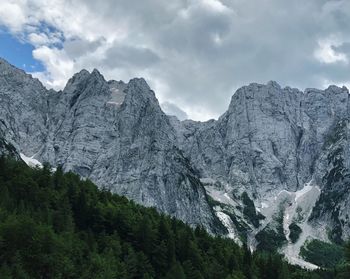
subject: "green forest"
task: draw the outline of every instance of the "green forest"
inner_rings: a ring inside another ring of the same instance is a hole
[[[182,222],[159,213],[153,208],[145,208],[125,198],[97,188],[91,181],[81,179],[73,173],[64,173],[60,167],[53,172],[48,164],[36,169],[28,167],[22,162],[0,156],[0,278],[113,278],[129,279],[133,278],[148,279],[152,278],[177,279],[237,279],[264,278],[268,279],[309,278],[350,278],[347,264],[325,270],[309,271],[288,264],[277,254],[260,251],[252,253],[245,247],[240,247],[229,239],[211,236],[202,228],[191,228]]]

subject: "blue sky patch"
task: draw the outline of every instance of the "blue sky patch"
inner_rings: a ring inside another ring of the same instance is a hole
[[[3,30],[0,30],[0,56],[15,66],[24,70],[27,72],[40,72],[45,70],[42,64],[37,60],[33,58],[32,52],[34,48],[33,46],[27,43],[21,41],[15,37]]]

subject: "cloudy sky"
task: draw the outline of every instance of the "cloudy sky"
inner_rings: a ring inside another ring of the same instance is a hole
[[[155,91],[163,109],[182,118],[201,120],[216,118],[226,110],[231,96],[238,87],[254,82],[265,83],[270,80],[275,80],[283,86],[287,85],[304,89],[308,87],[324,88],[329,84],[350,85],[350,1],[346,0],[175,0],[168,1],[156,0],[0,0],[0,56],[38,77],[48,87],[62,89],[68,78],[83,68],[90,70],[97,68],[106,78],[126,81],[134,77],[144,77]]]

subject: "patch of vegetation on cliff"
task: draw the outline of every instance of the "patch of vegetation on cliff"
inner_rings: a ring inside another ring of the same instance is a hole
[[[253,200],[251,200],[246,192],[243,192],[241,199],[244,207],[243,208],[243,215],[252,223],[254,227],[258,228],[259,226],[260,220],[266,219],[265,218],[263,215],[256,211],[256,209]]]
[[[321,267],[326,268],[333,268],[338,265],[345,261],[344,247],[331,243],[327,243],[319,240],[313,239],[315,240],[308,241],[304,244],[300,251],[300,255],[307,261]]]
[[[281,209],[274,217],[272,222],[262,230],[256,235],[256,238],[259,243],[256,247],[260,250],[263,250],[271,252],[276,252],[281,246],[287,242],[287,240],[284,233],[283,226],[283,210]]]
[[[300,234],[302,233],[302,229],[294,222],[292,222],[289,226],[290,233],[289,235],[289,239],[290,239],[292,243],[296,243],[299,238]]]

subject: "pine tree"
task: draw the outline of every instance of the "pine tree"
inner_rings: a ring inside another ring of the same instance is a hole
[[[153,251],[153,247],[156,240],[156,236],[154,230],[153,232],[152,227],[149,219],[148,216],[143,216],[141,221],[138,225],[136,236],[137,239],[139,244],[139,248],[148,256],[152,256],[151,255]]]
[[[278,274],[278,279],[289,279],[290,277],[290,273],[286,264],[285,263],[281,263],[280,268]]]
[[[137,256],[134,251],[130,246],[128,249],[128,253],[126,256],[125,261],[127,269],[128,278],[136,278],[136,277],[138,274],[138,260]]]
[[[138,267],[137,278],[142,278],[144,275],[145,274],[152,276],[154,275],[154,271],[146,255],[142,252],[138,252],[137,255]]]
[[[243,261],[243,267],[244,275],[245,275],[247,279],[249,279],[253,278],[252,265],[252,256],[250,251],[246,244],[244,244],[243,247],[243,254],[244,252]]]
[[[60,189],[64,188],[65,184],[65,181],[63,169],[61,165],[59,166],[58,166],[53,176],[53,182],[55,189],[61,190]]]
[[[165,241],[161,241],[154,250],[152,261],[156,269],[158,275],[159,274],[165,274],[168,269],[169,264],[168,260],[167,251],[167,247]]]
[[[187,279],[203,279],[203,277],[199,271],[193,267],[192,262],[188,260],[183,263],[183,268]]]
[[[167,274],[166,273],[165,279],[186,279],[186,276],[182,267],[180,263],[178,262],[174,262],[171,267]]]

